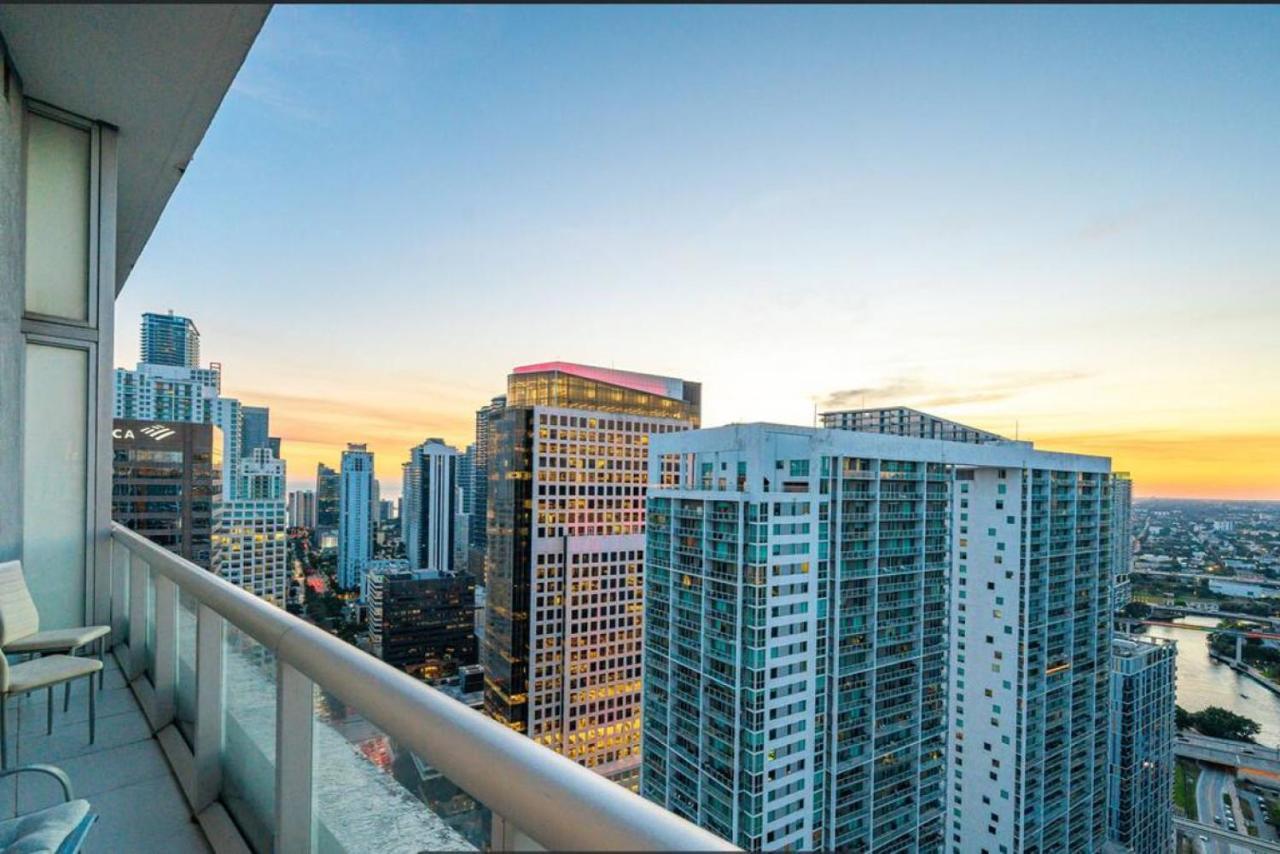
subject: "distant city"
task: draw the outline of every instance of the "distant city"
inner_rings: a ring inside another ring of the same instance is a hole
[[[1193,825],[1274,840],[1280,753],[1251,777],[1235,749],[1263,730],[1280,749],[1280,699],[1260,725],[1229,695],[1218,706],[1183,697],[1176,675],[1196,655],[1264,692],[1280,692],[1280,512],[1279,504],[1132,499],[1133,482],[1103,457],[1059,453],[904,407],[823,412],[820,427],[747,424],[703,428],[699,382],[556,361],[514,367],[503,394],[477,405],[474,441],[461,449],[429,436],[404,452],[400,500],[383,499],[369,446],[354,441],[316,471],[315,488],[286,492],[286,464],[267,409],[221,395],[222,364],[202,365],[195,321],[169,313],[143,315],[139,364],[116,371],[114,516],[118,521],[273,604],[287,609],[484,714],[746,849],[980,850],[1171,850],[1178,839],[1214,844]],[[435,809],[445,806],[419,759],[399,781]],[[397,769],[395,746],[350,736]],[[1218,804],[1187,781],[1215,776]]]

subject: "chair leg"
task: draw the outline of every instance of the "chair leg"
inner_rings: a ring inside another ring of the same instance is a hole
[[[51,685],[47,687],[47,735],[51,735],[53,726],[53,686]]]
[[[96,693],[93,689],[93,675],[90,673],[88,687],[89,717],[89,741],[90,745],[94,744],[95,738],[96,712]]]
[[[98,648],[98,659],[104,666],[99,672],[98,687],[99,691],[103,690],[105,677],[105,663],[106,635],[99,639]]]
[[[71,684],[72,680],[68,680],[64,685],[64,696],[63,711],[65,715],[69,710],[69,705],[71,689]],[[67,655],[75,656],[76,648],[73,648],[67,652]]]
[[[0,693],[0,770],[7,770],[7,693]]]

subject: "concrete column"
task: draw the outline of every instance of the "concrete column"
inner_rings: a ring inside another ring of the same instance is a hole
[[[1236,645],[1235,662],[1238,666],[1242,664],[1242,658],[1245,639],[1242,634],[1236,634]]]

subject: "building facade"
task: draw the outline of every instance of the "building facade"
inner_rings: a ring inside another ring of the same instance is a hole
[[[1029,443],[946,441],[888,434],[761,425],[737,425],[652,439],[645,603],[645,725],[642,794],[749,850],[786,848],[987,851],[1098,847],[1105,838],[1105,784],[1077,759],[1105,755],[1105,705],[1108,614],[1098,518],[1081,525],[1081,561],[1064,571],[1078,582],[1079,644],[1066,645],[1037,610],[1047,586],[1023,565],[1017,538],[1032,536],[1016,485],[1026,476],[1032,490],[1058,471],[1098,509],[1108,476],[1106,459],[1034,451]],[[1034,824],[1035,841],[1020,842],[1032,825],[1027,813],[1077,803],[1083,830],[1053,836]],[[1092,715],[1073,743],[1056,728],[1063,699]],[[1051,647],[1054,666],[1068,648],[1079,671],[1045,690],[1043,654]],[[1016,534],[991,533],[987,517],[997,514]],[[1022,764],[1016,756],[1043,754],[1047,738],[1053,755]],[[1065,754],[1080,779],[1056,773]],[[1046,718],[1035,701],[1056,710]]]
[[[885,407],[879,408],[822,412],[821,424],[824,428],[852,430],[860,432],[877,433],[971,443],[1001,442],[1008,440],[996,434],[964,425],[907,407]]]
[[[465,573],[456,575],[427,570],[412,570],[405,566],[391,566],[391,561],[372,561],[366,575],[366,600],[368,604],[368,636],[372,653],[393,666],[416,673],[426,670],[429,676],[448,676],[461,666],[474,665],[477,660],[475,628],[475,581]]]
[[[311,490],[297,490],[289,494],[289,500],[288,513],[290,526],[311,529],[316,528],[316,507],[315,492]]]
[[[1132,524],[1132,482],[1128,473],[1115,473],[1113,480],[1113,492],[1112,501],[1115,553],[1112,560],[1113,564],[1114,585],[1113,608],[1118,611],[1132,602],[1131,577],[1134,555],[1134,548]]]
[[[1173,808],[1176,675],[1176,643],[1121,635],[1113,640],[1110,688],[1110,740],[1109,765],[1111,838],[1134,854],[1162,854],[1174,850]]]
[[[519,367],[509,376],[506,406],[491,423],[485,636],[482,657],[486,675],[486,711],[493,717],[576,761],[625,784],[634,786],[640,750],[641,606],[647,459],[650,436],[697,427],[700,414],[700,384],[677,379],[563,363]]]
[[[190,368],[199,368],[199,332],[191,318],[175,316],[171,310],[168,314],[144,313],[141,320],[141,361],[145,363]]]
[[[338,472],[322,463],[318,463],[316,481],[316,508],[315,545],[319,548],[327,548],[326,539],[332,539],[335,548],[340,518],[340,478]]]
[[[242,424],[241,457],[249,457],[256,448],[271,449],[269,423],[270,415],[268,407],[256,406],[243,406],[241,410]],[[278,450],[274,453],[278,458]]]
[[[269,448],[256,448],[249,457],[238,460],[239,482],[235,498],[223,502],[220,528],[217,536],[221,558],[218,572],[224,579],[282,608],[286,603],[289,575],[287,530],[288,519],[285,495],[286,469],[284,461],[275,459]]]
[[[341,458],[339,482],[339,505],[337,577],[339,586],[349,589],[361,589],[363,568],[373,555],[373,519],[374,457],[365,444],[349,443]]]
[[[414,569],[423,569],[449,573],[462,568],[456,565],[456,519],[459,512],[459,494],[457,482],[458,451],[436,437],[410,450],[410,459],[404,469],[404,517],[402,521],[402,531],[407,557]]]
[[[495,397],[488,404],[477,411],[476,418],[474,465],[472,494],[475,508],[470,529],[470,546],[483,554],[487,540],[488,514],[488,493],[491,471],[490,461],[493,456],[494,424],[505,408],[507,399],[504,395]]]
[[[217,534],[220,523],[222,461],[219,431],[210,424],[173,423],[116,419],[113,428],[112,519],[204,568],[217,572],[220,565]]]
[[[457,469],[457,483],[460,494],[460,512],[469,515],[474,512],[475,504],[475,445],[471,444],[459,455]],[[469,542],[469,527],[468,529],[468,544]]]

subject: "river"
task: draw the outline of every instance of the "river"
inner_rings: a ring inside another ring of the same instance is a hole
[[[1225,665],[1211,660],[1208,654],[1207,634],[1193,629],[1148,625],[1146,634],[1152,637],[1172,639],[1178,641],[1176,703],[1189,711],[1198,711],[1209,706],[1218,706],[1247,717],[1259,723],[1261,730],[1255,740],[1269,747],[1280,747],[1280,698],[1249,678],[1237,673]],[[1179,622],[1216,628],[1218,620],[1213,618],[1187,617]]]

